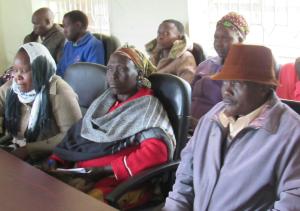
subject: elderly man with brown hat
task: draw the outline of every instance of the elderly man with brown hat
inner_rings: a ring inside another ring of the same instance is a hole
[[[193,136],[181,154],[181,162],[176,173],[176,182],[166,201],[163,211],[177,211],[192,210],[196,211],[213,210],[237,211],[244,210],[300,210],[300,117],[286,105],[279,100],[274,91],[278,83],[275,77],[274,62],[271,50],[262,46],[237,44],[232,46],[224,65],[220,72],[212,76],[212,80],[223,80],[222,95],[224,100],[215,106],[204,116],[200,120]]]

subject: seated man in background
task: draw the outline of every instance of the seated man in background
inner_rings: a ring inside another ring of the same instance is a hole
[[[166,201],[163,211],[177,211],[192,210],[196,211],[213,210],[226,210],[230,211],[249,210],[300,210],[300,120],[299,115],[286,105],[282,103],[276,95],[274,90],[278,83],[275,77],[274,62],[271,50],[262,46],[236,44],[232,46],[221,71],[213,76],[212,80],[224,80],[222,89],[223,101],[219,103],[200,119],[194,134],[181,154],[181,161],[176,173],[176,182]]]
[[[30,42],[38,42],[43,44],[49,51],[56,63],[58,63],[64,47],[65,39],[63,32],[63,28],[58,25],[59,24],[54,24],[54,15],[52,11],[48,8],[41,8],[36,11],[32,14],[33,31],[28,35],[24,39],[24,44]],[[4,72],[0,77],[0,86],[4,84],[7,81],[13,78],[12,70],[12,66],[7,68]]]
[[[168,73],[176,75],[182,78],[191,83],[193,79],[196,65],[195,58],[189,50],[192,50],[193,44],[189,39],[187,35],[185,35],[184,28],[183,24],[176,20],[164,20],[159,26],[157,34],[157,38],[146,44],[146,50],[150,55],[150,59],[153,64],[157,66],[157,71],[161,73]]]
[[[280,70],[279,75],[279,86],[278,86],[276,91],[278,96],[285,99],[294,100],[300,101],[300,57],[295,60],[295,63],[291,63],[283,65]]]
[[[64,45],[65,43],[65,39],[63,31],[63,28],[58,25],[59,24],[54,24],[54,15],[52,11],[48,8],[40,8],[34,12],[32,16],[33,30],[31,34],[27,35],[24,39],[24,43],[33,42],[39,42],[46,46],[56,63],[58,63],[63,50]]]
[[[12,141],[5,144],[6,148],[12,150],[12,153],[22,159],[37,161],[48,156],[52,153],[53,148],[60,142],[69,128],[82,117],[76,94],[70,86],[63,80],[55,74],[56,69],[56,65],[54,60],[45,46],[39,43],[31,42],[21,46],[15,57],[14,64],[12,68],[13,80],[8,81],[0,87],[0,127],[2,136],[5,132],[13,137]],[[3,127],[6,131],[2,131]]]
[[[58,65],[57,74],[63,77],[66,70],[69,65],[79,62],[89,62],[93,63],[104,64],[104,57],[105,53],[103,44],[101,40],[97,40],[91,33],[87,31],[88,23],[88,18],[82,11],[75,10],[65,14],[63,19],[64,31],[65,36],[68,40],[64,48],[62,57]]]
[[[247,22],[242,16],[234,12],[230,12],[219,20],[216,26],[216,30],[214,36],[214,47],[218,55],[218,56],[209,58],[205,61],[199,64],[196,70],[196,74],[194,79],[192,83],[192,110],[191,110],[193,119],[192,124],[192,128],[194,128],[201,117],[207,112],[216,104],[222,100],[221,91],[222,81],[215,81],[211,80],[209,76],[218,72],[219,72],[223,65],[230,47],[233,44],[238,43],[242,43],[245,39],[249,31]]]
[[[109,86],[109,88],[91,104],[83,119],[72,127],[67,134],[61,144],[56,147],[54,154],[48,162],[48,168],[60,166],[67,167],[79,167],[92,169],[92,173],[82,179],[75,179],[67,180],[68,183],[80,189],[101,200],[119,184],[144,170],[166,162],[172,158],[175,147],[175,139],[173,131],[166,112],[157,98],[153,96],[150,82],[147,78],[155,69],[147,58],[140,52],[133,48],[125,46],[119,49],[112,54],[108,62],[106,75]],[[149,192],[147,188],[142,188],[132,194],[128,194],[126,200],[122,200],[121,207],[130,207],[149,199]],[[88,190],[94,188],[91,192]],[[89,179],[89,175],[93,177]]]

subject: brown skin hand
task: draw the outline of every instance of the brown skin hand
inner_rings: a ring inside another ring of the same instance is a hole
[[[21,147],[16,149],[17,150],[12,151],[11,153],[17,157],[23,160],[25,160],[29,157],[28,152],[26,146],[25,147]]]

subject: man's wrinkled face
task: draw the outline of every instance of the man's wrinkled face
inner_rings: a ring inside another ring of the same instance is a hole
[[[225,109],[224,111],[227,116],[233,117],[237,117],[249,114],[251,112],[260,106],[263,101],[265,100],[266,96],[266,86],[264,85],[252,82],[244,81],[233,80],[231,81],[223,81],[223,85],[222,90],[223,101],[225,104]]]

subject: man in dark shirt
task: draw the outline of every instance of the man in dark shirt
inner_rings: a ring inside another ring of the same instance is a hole
[[[33,42],[39,42],[46,46],[47,47],[50,53],[56,62],[57,64],[59,60],[62,53],[63,47],[64,47],[65,39],[63,31],[63,28],[57,24],[54,24],[54,15],[52,11],[48,8],[41,8],[36,11],[32,14],[33,31],[28,35],[24,38],[24,43]]]

